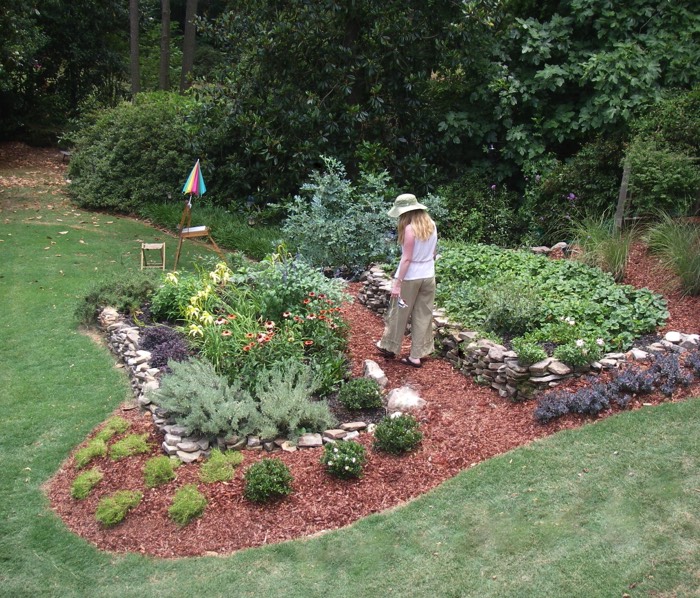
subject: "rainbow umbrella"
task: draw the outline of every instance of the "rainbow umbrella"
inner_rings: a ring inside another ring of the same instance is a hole
[[[201,172],[199,159],[198,159],[191,172],[182,190],[182,193],[190,193],[190,200],[192,194],[199,196],[203,195],[206,191],[206,186],[203,178]]]

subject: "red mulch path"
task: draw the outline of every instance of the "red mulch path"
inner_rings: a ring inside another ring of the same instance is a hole
[[[245,460],[231,483],[203,484],[198,481],[198,465],[182,465],[177,471],[177,480],[157,489],[144,488],[142,468],[147,459],[160,453],[161,436],[154,433],[149,417],[137,410],[117,409],[114,413],[133,421],[131,432],[150,434],[152,453],[119,461],[103,458],[94,462],[104,473],[104,477],[90,497],[80,501],[70,498],[70,487],[77,474],[71,455],[45,487],[52,508],[71,530],[105,551],[136,552],[164,557],[174,557],[229,553],[240,549],[304,537],[349,525],[360,518],[401,504],[422,494],[474,464],[560,430],[580,426],[597,418],[566,417],[546,425],[537,424],[533,417],[535,402],[511,403],[454,370],[445,360],[428,359],[419,370],[377,356],[374,344],[384,328],[380,318],[356,302],[342,308],[350,327],[350,355],[354,375],[361,375],[364,359],[376,359],[389,378],[389,389],[410,383],[429,404],[418,415],[425,440],[415,452],[398,458],[371,451],[371,436],[362,433],[359,440],[369,448],[364,478],[356,481],[340,481],[326,474],[319,462],[322,449],[309,449],[291,453],[274,453],[292,469],[294,494],[272,505],[258,506],[244,500],[242,473],[249,464],[263,457],[260,453],[244,452]],[[671,318],[662,332],[673,330],[700,334],[700,298],[682,298],[657,262],[639,245],[633,247],[626,283],[660,292],[667,298]],[[1,144],[0,161],[38,169],[28,174],[34,184],[55,184],[60,189],[65,168],[55,150],[32,150],[20,144]],[[116,527],[106,530],[93,518],[99,498],[123,489],[141,490],[145,499]],[[182,529],[170,521],[167,511],[174,492],[185,483],[196,483],[209,502],[204,515]],[[27,185],[27,179],[12,181],[7,178],[0,181],[0,211],[12,206],[2,204],[2,186]],[[645,396],[631,407],[635,408],[664,401],[663,396]],[[700,383],[675,395],[673,401],[700,394]],[[565,384],[571,388],[583,383],[579,378]],[[351,284],[351,292],[356,293],[359,286]]]

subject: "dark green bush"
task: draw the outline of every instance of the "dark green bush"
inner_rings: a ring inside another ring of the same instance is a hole
[[[245,473],[245,485],[244,494],[247,499],[253,502],[262,503],[288,495],[292,492],[292,483],[293,479],[288,467],[279,458],[271,458],[262,460],[250,466]]]
[[[366,459],[366,448],[361,444],[354,441],[342,441],[335,443],[329,443],[325,445],[323,454],[320,460],[321,464],[325,466],[327,472],[335,477],[343,479],[358,478],[362,476],[362,469]]]
[[[407,414],[403,414],[396,417],[387,417],[378,423],[375,429],[374,449],[392,454],[400,454],[412,450],[419,444],[422,439],[422,434],[419,429],[419,422],[411,415]]]
[[[175,494],[171,505],[167,511],[171,519],[180,526],[183,527],[196,518],[203,514],[207,504],[206,498],[197,488],[196,484],[187,484],[178,490]]]
[[[197,131],[188,118],[196,108],[195,100],[173,93],[139,93],[132,102],[125,102],[98,114],[91,125],[87,126],[76,134],[74,152],[69,166],[70,192],[80,206],[93,209],[108,209],[119,212],[133,212],[146,201],[167,201],[170,197],[179,199],[183,185],[201,150],[195,146]],[[207,169],[204,163],[203,168],[206,180]]]
[[[457,180],[440,187],[438,193],[447,211],[447,216],[437,222],[441,235],[447,238],[468,242],[491,244],[502,246],[516,246],[519,242],[519,236],[523,229],[523,224],[518,222],[516,213],[517,195],[489,178],[488,174],[479,170],[472,170]]]
[[[106,527],[111,527],[121,522],[125,517],[128,512],[140,504],[143,494],[138,491],[132,491],[125,490],[116,492],[112,495],[101,499],[96,509],[95,518]]]
[[[377,381],[369,378],[354,378],[342,385],[338,393],[338,399],[348,410],[371,409],[383,407],[382,396],[382,391]]]
[[[123,314],[129,314],[139,309],[151,296],[157,288],[159,276],[150,271],[125,271],[104,280],[94,283],[76,307],[75,316],[79,323],[85,325],[92,325],[96,323],[100,312],[106,307],[113,307]]]

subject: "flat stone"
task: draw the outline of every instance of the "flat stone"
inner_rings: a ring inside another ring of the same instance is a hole
[[[187,452],[178,450],[176,454],[181,461],[185,463],[192,463],[198,460],[202,455],[201,451],[191,452]]]
[[[164,438],[164,442],[168,444],[173,446],[177,446],[181,441],[182,443],[182,437],[180,436],[174,435],[171,433],[166,433]]]
[[[270,452],[274,451],[277,447],[274,442],[266,442],[262,444],[265,451]]]
[[[634,361],[638,361],[647,359],[649,357],[649,353],[643,350],[637,348],[633,348],[627,352],[626,356],[625,356],[627,360]]]
[[[171,445],[163,441],[162,446],[163,450],[166,454],[170,456],[178,454],[177,453],[177,447],[173,445]]]
[[[502,362],[504,359],[504,355],[506,351],[504,347],[499,346],[495,346],[490,348],[488,353],[488,357],[491,361]]]
[[[529,380],[535,384],[545,384],[557,380],[561,380],[562,376],[554,374],[543,376],[534,376]]]
[[[670,331],[665,334],[664,339],[668,342],[675,344],[679,344],[682,340],[682,336],[680,332],[672,331]]]
[[[618,360],[610,359],[605,359],[605,358],[600,360],[600,362],[601,366],[605,369],[610,369],[614,368],[618,366]]]
[[[379,385],[382,389],[388,384],[388,379],[384,372],[376,362],[372,360],[364,360],[364,369],[363,376],[370,379],[375,380]]]
[[[176,444],[179,451],[189,453],[200,452],[201,450],[197,443],[189,440],[185,440]]]
[[[547,358],[528,367],[528,369],[532,374],[537,375],[542,375],[546,373],[551,362],[552,362],[552,358]]]
[[[358,421],[356,422],[350,422],[341,424],[340,429],[347,431],[355,431],[365,429],[368,425],[364,422]]]
[[[260,438],[256,436],[249,436],[247,439],[246,447],[249,449],[257,448],[262,446],[262,442]]]
[[[330,439],[335,440],[341,439],[348,435],[348,431],[340,429],[331,429],[323,432],[323,436]]]
[[[563,376],[572,373],[572,368],[562,362],[557,360],[553,360],[548,366],[547,369],[550,373]]]
[[[348,441],[353,440],[359,437],[359,431],[350,431],[343,439],[343,441]]]
[[[321,447],[323,444],[323,440],[321,434],[313,433],[308,433],[300,436],[300,437],[297,443],[297,448],[310,448]]]
[[[284,452],[296,452],[297,448],[293,443],[289,441],[285,441],[280,447]]]
[[[208,439],[204,438],[200,438],[194,441],[202,451],[208,451],[210,447],[210,443]]]

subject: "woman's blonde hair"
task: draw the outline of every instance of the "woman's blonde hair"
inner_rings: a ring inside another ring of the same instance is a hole
[[[420,240],[427,240],[432,234],[435,229],[435,224],[428,214],[425,210],[420,209],[406,212],[399,217],[398,224],[398,241],[401,246],[403,244],[406,226],[412,225],[415,237]]]

